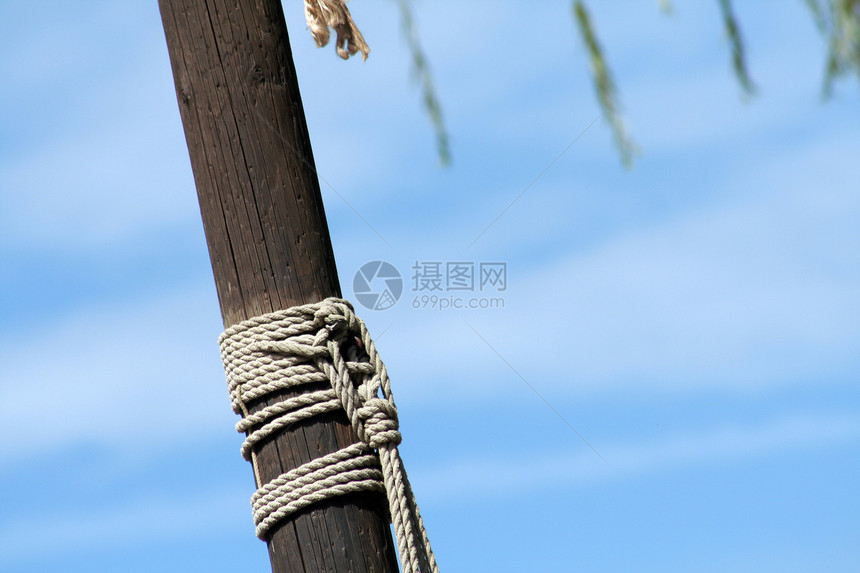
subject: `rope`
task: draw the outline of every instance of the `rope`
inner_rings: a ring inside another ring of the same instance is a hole
[[[308,26],[318,47],[326,46],[330,37],[329,28],[334,29],[337,37],[335,46],[337,54],[342,58],[346,59],[360,51],[364,60],[368,57],[370,50],[352,18],[344,0],[305,0],[305,15]]]
[[[252,462],[258,487],[251,500],[257,536],[264,540],[275,525],[302,508],[340,495],[368,491],[384,492],[387,497],[403,573],[438,573],[438,567],[397,447],[402,440],[388,374],[363,321],[356,316],[350,302],[341,299],[329,298],[319,303],[304,305],[255,317],[228,328],[219,339],[233,410],[244,417],[236,425],[237,431],[247,433],[240,453]],[[259,443],[294,423],[337,409],[344,409],[360,442],[313,460],[285,473],[265,484],[261,484],[255,449]],[[307,391],[250,413],[248,403],[267,398],[278,391],[328,381],[330,388]]]

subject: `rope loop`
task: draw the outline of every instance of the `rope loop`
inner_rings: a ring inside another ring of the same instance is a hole
[[[298,306],[249,319],[227,329],[219,339],[232,408],[244,417],[236,425],[237,431],[247,433],[240,453],[253,464],[259,488],[251,499],[257,535],[263,540],[283,520],[301,509],[336,496],[363,491],[376,491],[386,493],[403,573],[438,573],[438,567],[397,447],[402,441],[397,412],[387,371],[363,322],[355,313],[352,304],[343,299],[329,298],[319,303]],[[256,461],[256,451],[263,441],[275,437],[285,428],[323,413],[344,409],[360,442],[313,460],[262,485]],[[310,385],[316,386],[297,395],[260,408],[257,404],[278,391]],[[319,382],[329,382],[329,389],[320,389]]]

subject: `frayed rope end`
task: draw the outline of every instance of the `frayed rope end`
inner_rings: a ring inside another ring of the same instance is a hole
[[[305,17],[311,33],[318,47],[322,47],[328,44],[330,37],[329,28],[334,29],[336,33],[336,52],[341,58],[346,59],[355,54],[361,52],[363,60],[367,59],[370,49],[352,18],[344,0],[305,0]]]

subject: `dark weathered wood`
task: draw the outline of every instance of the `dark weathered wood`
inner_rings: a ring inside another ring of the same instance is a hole
[[[256,315],[341,294],[280,0],[159,0],[160,8],[223,319],[225,327]],[[268,545],[273,571],[388,572],[398,571],[383,496],[371,493],[346,496],[303,511],[272,532]],[[357,441],[343,413],[320,417],[298,425],[261,445],[257,456],[262,481],[266,482],[294,467]],[[257,410],[281,397],[253,406]]]

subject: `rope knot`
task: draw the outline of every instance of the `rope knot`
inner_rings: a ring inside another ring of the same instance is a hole
[[[396,407],[387,400],[374,397],[368,400],[357,410],[357,414],[362,423],[363,434],[362,440],[374,449],[386,444],[397,445],[401,443],[402,437],[400,433]]]
[[[388,373],[362,320],[357,317],[351,304],[343,299],[329,298],[317,303],[303,305],[252,318],[228,328],[219,339],[232,405],[243,417],[235,429],[247,433],[241,454],[252,463],[259,488],[251,499],[258,536],[264,539],[277,523],[305,507],[342,495],[367,491],[385,492],[404,573],[439,573],[397,446],[402,440]],[[289,426],[321,414],[344,410],[360,441],[295,468],[264,484],[257,466],[257,448]],[[313,389],[266,404],[258,402],[249,407],[250,402],[269,398],[283,391],[327,382],[331,387]]]
[[[324,301],[316,312],[314,317],[314,321],[325,325],[324,331],[327,331],[329,337],[334,338],[335,333],[342,336],[348,333],[357,333],[360,329],[358,319],[353,310],[351,304],[346,301],[336,299],[329,301]]]

